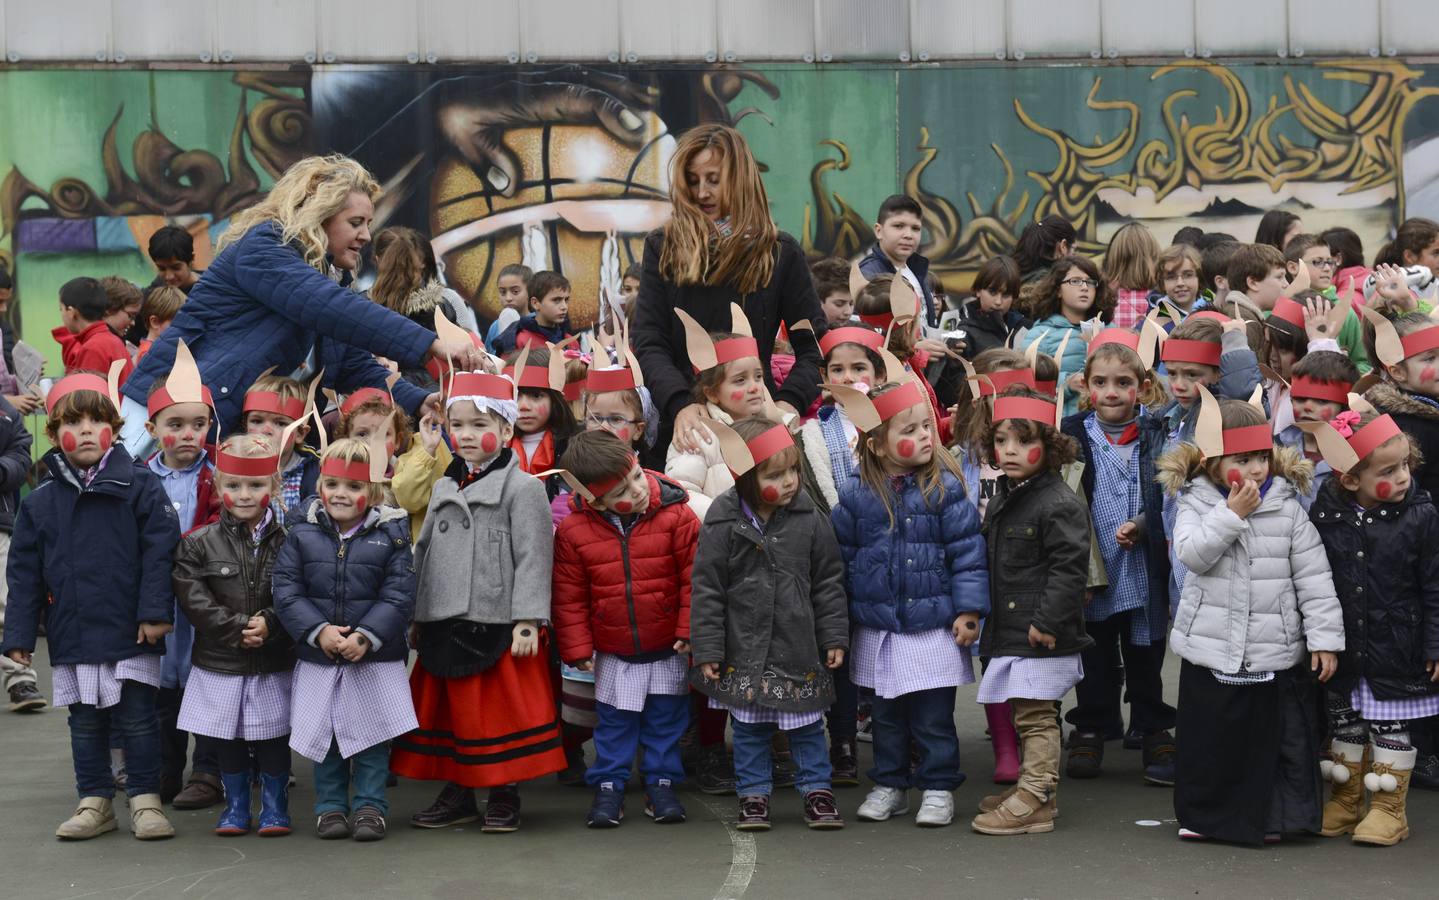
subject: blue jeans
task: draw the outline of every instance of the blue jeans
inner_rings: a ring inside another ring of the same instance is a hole
[[[160,728],[156,708],[157,688],[127,679],[123,683],[118,705],[103,709],[80,702],[69,706],[69,724],[77,791],[80,797],[113,797],[115,792],[114,779],[110,766],[110,749],[113,739],[125,751],[128,780],[126,792],[130,797],[159,792],[161,759]]]
[[[768,796],[773,792],[771,738],[778,726],[772,723],[746,724],[731,716],[737,793],[740,797],[757,795]],[[802,728],[787,731],[790,749],[796,768],[796,787],[802,795],[821,789],[830,790],[832,770],[822,722],[816,721]]]
[[[317,816],[329,812],[349,813],[352,808],[357,809],[364,806],[375,807],[383,816],[388,813],[389,806],[385,795],[390,747],[389,742],[382,742],[366,749],[347,759],[341,756],[338,746],[333,742],[324,761],[314,765],[314,776],[316,796],[315,811]],[[350,799],[350,788],[353,788],[353,805]]]
[[[598,721],[593,734],[595,762],[586,773],[586,780],[591,786],[611,781],[622,792],[628,779],[637,750],[642,746],[645,752],[640,767],[646,784],[655,784],[660,779],[668,779],[676,785],[684,779],[679,742],[689,722],[689,695],[655,695],[647,696],[643,712],[622,710],[602,702],[596,701]]]
[[[872,708],[874,766],[867,774],[875,784],[903,789],[913,787],[923,790],[955,790],[966,778],[960,770],[959,746],[954,720],[956,688],[948,687],[914,692],[890,699],[875,696]],[[919,762],[911,774],[910,741],[918,748]]]

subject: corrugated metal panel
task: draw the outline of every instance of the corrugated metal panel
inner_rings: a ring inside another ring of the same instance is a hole
[[[1433,54],[1439,51],[1439,21],[1434,0],[1384,0],[1381,5],[1382,25],[1381,54],[1388,56],[1403,54]]]
[[[420,45],[419,32],[419,11],[415,3],[396,3],[391,0],[320,0],[319,43],[322,62],[418,61]]]
[[[1194,54],[1194,0],[1101,0],[1103,52],[1108,59],[1123,56],[1185,56]]]
[[[910,57],[908,4],[902,0],[880,3],[869,0],[817,0],[815,5],[816,51],[822,60],[828,57],[837,61],[847,59],[870,59],[896,61],[908,61]]]
[[[209,61],[213,56],[212,31],[214,7],[213,0],[115,0],[113,21],[112,54],[116,62],[123,62],[129,59]]]
[[[1297,58],[1312,55],[1368,55],[1372,50],[1377,56],[1379,47],[1379,0],[1290,0],[1288,17],[1290,53]],[[1426,14],[1432,18],[1436,7],[1431,1]]]
[[[1006,0],[966,0],[960,3],[949,0],[912,0],[911,45],[916,60],[979,58],[1004,58],[1007,53],[1006,35]]]
[[[243,4],[223,0],[217,3],[215,41],[220,62],[250,60],[299,62],[315,60],[318,45],[317,30],[317,8],[313,0],[298,2],[291,0],[253,0]]]
[[[476,61],[484,62],[507,61],[519,62],[521,58],[519,3],[477,3],[472,0],[423,0],[424,31],[422,42],[427,61],[432,57],[439,62]]]
[[[589,0],[577,4],[569,0],[523,0],[520,5],[521,17],[521,51],[527,61],[550,60],[580,60],[597,61],[608,60],[620,51],[620,21],[618,0]]]
[[[716,8],[719,33],[720,57],[724,61],[776,59],[815,59],[815,14],[811,3],[792,0],[724,0]]]
[[[108,59],[111,24],[111,5],[109,0],[71,0],[66,5],[64,16],[58,15],[54,4],[31,0],[6,0],[7,48],[21,60],[77,60],[102,61]]]
[[[1100,0],[1070,0],[1058,4],[1048,0],[1009,0],[1009,28],[1011,56],[1020,59],[1028,57],[1098,57],[1102,55],[1100,27],[1101,17]]]
[[[681,3],[670,0],[621,0],[621,51],[626,61],[681,60],[715,60],[718,49],[715,0],[691,0]]]
[[[1196,37],[1199,55],[1203,57],[1233,55],[1288,56],[1287,13],[1285,0],[1201,0],[1196,7]]]

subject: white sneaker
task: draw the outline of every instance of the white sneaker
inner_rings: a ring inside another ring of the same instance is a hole
[[[877,822],[884,821],[892,816],[908,814],[909,810],[907,791],[897,788],[877,785],[873,788],[857,811],[856,815],[858,819]]]
[[[950,791],[934,790],[924,790],[921,806],[916,815],[916,824],[923,827],[941,827],[951,824],[954,813],[954,805],[953,796]]]

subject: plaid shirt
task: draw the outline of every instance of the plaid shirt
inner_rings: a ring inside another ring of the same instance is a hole
[[[1144,552],[1121,548],[1114,537],[1118,528],[1140,514],[1142,494],[1139,478],[1139,454],[1137,449],[1126,456],[1114,450],[1096,415],[1091,412],[1083,422],[1093,450],[1089,464],[1093,467],[1095,486],[1090,502],[1094,530],[1109,580],[1109,586],[1095,591],[1085,610],[1086,621],[1104,621],[1121,612],[1146,608],[1148,599],[1148,575]],[[1130,616],[1130,639],[1135,645],[1148,646],[1152,641],[1147,615]]]
[[[848,478],[856,470],[854,449],[850,444],[844,428],[844,414],[837,405],[826,408],[821,408],[818,418],[820,430],[824,439],[837,489],[842,488]]]

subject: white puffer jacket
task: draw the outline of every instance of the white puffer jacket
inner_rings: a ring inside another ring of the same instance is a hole
[[[734,485],[734,478],[722,455],[718,442],[707,428],[701,427],[702,437],[699,452],[683,451],[674,443],[668,448],[664,474],[678,483],[691,495],[691,507],[703,523],[711,501]],[[706,416],[725,425],[734,425],[734,419],[716,404],[706,403]]]
[[[1298,500],[1296,490],[1306,491],[1313,469],[1292,450],[1276,450],[1272,484],[1256,510],[1243,520],[1228,508],[1225,495],[1203,473],[1184,481],[1197,467],[1198,450],[1186,444],[1161,459],[1159,480],[1172,492],[1178,490],[1178,511],[1174,534],[1175,552],[1188,569],[1169,642],[1175,653],[1191,663],[1224,673],[1282,671],[1297,665],[1311,651],[1341,651],[1345,647],[1342,613],[1321,539]]]

